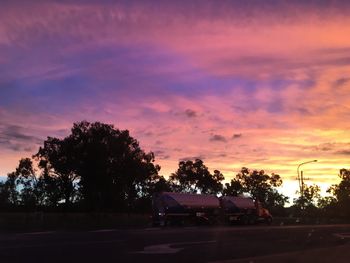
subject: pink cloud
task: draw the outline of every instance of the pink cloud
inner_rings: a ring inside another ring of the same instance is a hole
[[[349,117],[349,75],[350,57],[349,20],[346,9],[336,5],[317,7],[307,4],[278,3],[276,7],[260,4],[256,6],[227,2],[214,5],[212,1],[196,2],[193,6],[186,3],[119,2],[105,7],[94,1],[86,3],[43,2],[39,4],[30,4],[26,1],[23,6],[8,5],[0,11],[0,109],[1,128],[18,125],[27,129],[25,134],[43,139],[47,136],[65,136],[74,121],[86,120],[113,123],[120,129],[129,129],[145,149],[158,152],[163,175],[168,175],[175,170],[179,160],[186,157],[202,157],[211,169],[221,169],[229,179],[243,166],[278,172],[287,180],[293,180],[296,166],[302,161],[317,158],[321,161],[308,172],[315,181],[335,182],[338,169],[347,164],[346,153],[350,127],[346,121]],[[7,150],[0,150],[0,174],[4,174],[14,168],[19,157],[28,153]],[[329,143],[337,146],[331,151],[323,151],[314,146]],[[233,134],[242,134],[238,141],[232,139]],[[7,83],[15,83],[11,90]],[[28,146],[38,146],[28,141]],[[66,91],[73,91],[66,97]],[[21,96],[26,97],[19,103]]]

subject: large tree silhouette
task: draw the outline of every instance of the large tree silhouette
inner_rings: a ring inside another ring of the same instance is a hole
[[[69,137],[62,140],[57,138],[48,137],[44,144],[44,146],[40,148],[38,152],[35,156],[39,161],[39,167],[43,170],[41,178],[46,195],[46,202],[52,206],[56,206],[63,199],[65,206],[69,206],[73,200],[76,193],[76,189],[75,184],[79,178],[79,177],[75,170],[76,162],[72,159],[74,151],[74,146]]]
[[[327,191],[333,195],[327,198],[323,198],[320,205],[323,206],[326,211],[331,214],[335,214],[335,210],[337,215],[342,217],[349,218],[350,214],[350,170],[346,169],[341,169],[339,172],[339,176],[341,180],[339,184],[332,185]]]
[[[173,190],[181,192],[197,193],[212,194],[216,194],[221,193],[223,186],[221,182],[224,180],[224,177],[220,171],[216,170],[211,174],[207,167],[204,164],[202,160],[198,159],[194,161],[190,160],[184,161],[180,161],[178,170],[169,177],[170,181],[172,185]]]
[[[251,195],[254,199],[259,201],[265,204],[269,208],[276,209],[276,207],[283,207],[288,198],[278,192],[276,188],[282,185],[282,181],[281,177],[277,174],[272,173],[271,175],[266,174],[263,170],[250,170],[244,166],[238,174],[237,174],[235,178],[231,180],[230,184],[225,184],[224,194],[229,195],[236,195],[244,193]]]
[[[82,200],[86,207],[90,209],[113,209],[117,210],[126,209],[132,209],[136,199],[148,194],[148,190],[150,182],[155,182],[159,179],[158,172],[161,168],[154,163],[154,157],[153,153],[146,153],[141,149],[137,140],[130,136],[128,130],[123,130],[115,129],[113,125],[104,124],[99,122],[91,123],[84,121],[74,124],[70,135],[63,139],[49,138],[44,142],[44,147],[39,150],[37,157],[41,166],[47,170],[51,177],[57,178],[62,193],[66,202],[70,202],[74,196],[75,184],[78,185]]]

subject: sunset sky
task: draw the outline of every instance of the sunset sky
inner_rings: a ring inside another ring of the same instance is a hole
[[[68,135],[73,122],[84,120],[110,123],[121,129],[128,129],[146,151],[154,151],[157,163],[162,167],[161,174],[167,176],[176,170],[179,160],[201,158],[211,170],[219,169],[229,181],[243,166],[280,174],[284,181],[283,193],[292,196],[297,189],[296,172],[298,164],[315,159],[319,162],[302,166],[309,183],[318,183],[325,189],[330,184],[338,182],[338,170],[350,167],[350,1],[223,1],[97,1],[1,1],[0,14],[0,175],[4,176],[15,168],[20,157],[32,156],[47,136],[63,137]]]

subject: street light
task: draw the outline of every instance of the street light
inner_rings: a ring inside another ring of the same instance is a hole
[[[302,165],[310,163],[317,162],[317,160],[314,160],[310,161],[304,162],[298,165],[297,169],[298,179],[300,191],[301,197],[303,197],[304,188],[303,173],[304,172],[299,173],[299,170]]]

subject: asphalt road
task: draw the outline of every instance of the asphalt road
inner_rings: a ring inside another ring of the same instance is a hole
[[[316,226],[262,226],[246,227],[242,226],[224,227],[195,227],[128,229],[107,229],[91,231],[48,232],[12,233],[0,233],[0,262],[116,262],[310,262],[310,257],[312,262],[341,262],[342,258],[346,259],[350,258],[350,225],[318,225]]]

